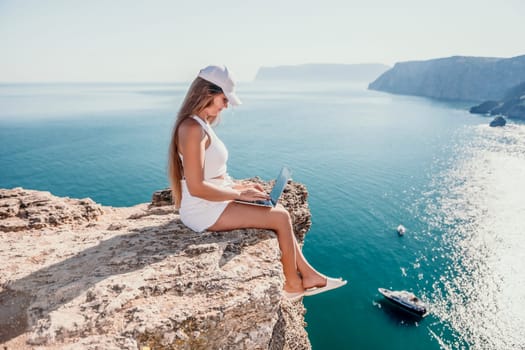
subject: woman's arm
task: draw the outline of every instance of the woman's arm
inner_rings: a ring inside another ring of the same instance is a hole
[[[188,189],[191,195],[211,201],[222,201],[239,199],[246,200],[252,200],[267,199],[268,195],[264,192],[252,187],[240,189],[226,188],[217,186],[204,180],[204,159],[206,144],[208,140],[208,136],[197,122],[189,120],[181,124],[178,134],[179,138],[179,147],[183,156],[183,161],[184,173]]]

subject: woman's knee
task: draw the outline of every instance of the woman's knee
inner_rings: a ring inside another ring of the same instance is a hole
[[[278,206],[272,209],[272,220],[278,227],[279,228],[283,228],[291,226],[291,218],[289,213],[285,208],[281,206]]]

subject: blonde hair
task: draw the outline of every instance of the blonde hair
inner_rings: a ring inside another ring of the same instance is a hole
[[[182,160],[179,155],[178,138],[178,130],[182,122],[194,115],[198,115],[201,111],[211,105],[215,96],[219,94],[223,93],[222,89],[218,86],[204,79],[197,77],[192,83],[179,110],[175,124],[173,128],[171,140],[169,148],[168,171],[168,176],[172,193],[172,199],[176,208],[180,208],[181,196],[181,181],[184,175]]]

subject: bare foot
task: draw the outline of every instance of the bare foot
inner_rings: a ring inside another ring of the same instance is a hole
[[[322,287],[326,286],[327,282],[327,277],[321,274],[315,274],[313,275],[307,276],[303,276],[302,283],[303,289],[307,289],[315,287]]]

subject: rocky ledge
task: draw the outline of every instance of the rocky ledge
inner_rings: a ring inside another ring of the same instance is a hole
[[[16,188],[0,191],[0,341],[4,349],[153,349],[310,349],[310,344],[305,330],[304,316],[305,310],[301,302],[293,303],[281,300],[282,277],[277,240],[272,231],[252,229],[215,233],[207,232],[199,234],[184,227],[169,201],[169,190],[155,193],[153,202],[124,208],[104,207],[88,199],[59,198],[49,193]],[[311,224],[306,189],[302,184],[292,183],[287,186],[282,202],[291,213],[298,238],[302,241]]]

